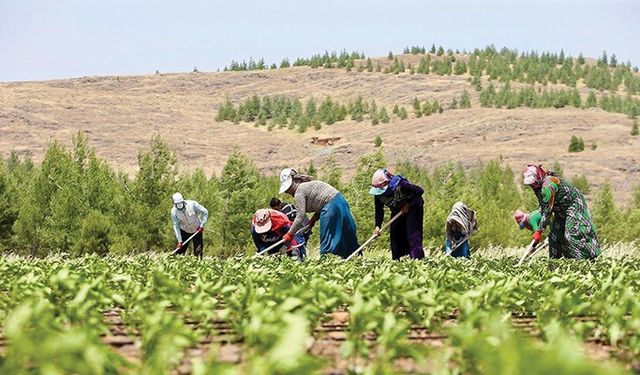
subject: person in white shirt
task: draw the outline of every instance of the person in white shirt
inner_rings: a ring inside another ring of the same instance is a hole
[[[186,253],[188,243],[184,243],[187,239],[196,234],[191,241],[194,245],[194,254],[202,260],[203,252],[203,236],[204,226],[208,218],[208,213],[207,209],[196,201],[192,200],[185,200],[181,193],[177,192],[172,195],[174,205],[171,210],[171,219],[178,244],[173,254],[176,255],[182,255]]]

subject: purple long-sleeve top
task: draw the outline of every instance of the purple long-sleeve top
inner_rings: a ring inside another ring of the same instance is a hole
[[[419,206],[423,205],[423,201],[422,197],[424,190],[419,186],[411,183],[405,178],[399,176],[395,176],[391,179],[398,178],[401,180],[396,184],[390,183],[386,191],[382,195],[374,196],[375,212],[375,226],[380,227],[384,219],[384,206],[389,207],[393,216],[407,203],[411,206]]]

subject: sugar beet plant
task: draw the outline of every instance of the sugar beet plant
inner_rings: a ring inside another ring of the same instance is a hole
[[[374,374],[403,372],[402,363],[412,363],[412,372],[473,373],[536,373],[595,374],[626,373],[622,367],[608,363],[595,363],[580,353],[585,342],[598,342],[611,350],[614,360],[637,366],[633,359],[640,355],[640,304],[636,301],[640,288],[640,269],[636,258],[601,258],[594,262],[537,260],[525,267],[515,268],[516,258],[491,259],[479,257],[468,262],[441,257],[426,260],[396,262],[380,258],[364,258],[348,262],[330,258],[302,263],[276,258],[209,258],[199,262],[194,259],[149,256],[101,257],[93,255],[79,258],[49,257],[39,260],[17,257],[0,257],[0,373],[24,373],[28,372],[101,374],[110,373],[164,373],[188,369],[196,374],[213,373],[316,373],[341,366],[328,357],[313,355],[315,342],[326,334],[317,328],[339,309],[348,315],[345,340],[336,343],[348,370]],[[125,334],[136,346],[138,355],[125,354],[108,342],[116,327],[103,314],[120,316]],[[444,349],[434,347],[416,337],[417,331],[444,336]],[[238,345],[243,355],[231,361],[218,355],[228,345]],[[230,327],[225,339],[219,339],[221,324]],[[522,319],[529,323],[520,329]]]

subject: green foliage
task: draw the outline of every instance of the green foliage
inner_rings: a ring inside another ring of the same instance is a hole
[[[383,107],[385,106],[381,107],[378,115],[380,122],[385,123],[389,123],[390,119],[389,115],[385,107]]]
[[[634,119],[630,135],[633,136],[638,136],[640,133],[639,126],[638,128],[638,123],[637,119]]]
[[[157,136],[153,137],[149,149],[139,154],[139,173],[132,178],[116,173],[89,148],[86,136],[80,132],[74,139],[74,149],[69,150],[56,143],[51,144],[41,165],[34,166],[28,156],[21,159],[14,153],[0,163],[0,221],[0,246],[2,250],[42,257],[53,252],[65,252],[75,255],[94,253],[101,255],[126,254],[151,250],[165,252],[174,248],[175,239],[169,218],[172,192],[181,191],[187,199],[196,199],[211,212],[204,236],[206,254],[223,255],[253,251],[247,225],[256,209],[263,208],[278,189],[278,176],[260,174],[251,160],[236,149],[230,156],[220,177],[207,177],[201,170],[185,175],[178,175],[175,155],[165,142]],[[474,246],[513,245],[526,242],[527,235],[512,224],[511,213],[518,208],[532,210],[538,205],[528,188],[522,195],[519,179],[510,169],[495,162],[466,170],[456,164],[437,166],[432,173],[407,163],[400,163],[393,172],[404,175],[425,189],[424,198],[429,208],[424,222],[426,242],[440,244],[443,236],[443,224],[453,203],[461,199],[478,212],[481,230],[473,239]],[[339,188],[343,186],[359,227],[369,229],[372,212],[372,200],[367,191],[373,170],[387,165],[380,137],[374,154],[363,156],[353,178],[342,182],[343,172],[333,156],[328,157],[318,169],[319,178]],[[627,207],[616,207],[601,189],[591,193],[603,203],[591,207],[605,229],[600,238],[607,241],[632,240],[640,227],[640,193],[636,193],[635,203]],[[572,182],[584,193],[592,192],[586,175],[573,176]],[[556,163],[551,167],[559,176],[564,175],[561,166]],[[363,110],[374,105],[363,101]],[[315,167],[310,163],[308,172],[313,175]],[[610,215],[612,206],[617,215]]]
[[[360,96],[346,105],[340,103],[327,96],[318,104],[315,98],[309,98],[304,104],[297,99],[279,96],[272,97],[266,96],[261,99],[256,95],[239,104],[237,108],[228,101],[221,107],[216,117],[216,121],[237,121],[254,122],[255,127],[267,125],[270,131],[275,127],[294,129],[301,133],[306,132],[310,126],[319,130],[322,124],[331,125],[345,120],[348,114],[351,119],[359,122],[369,118],[374,126],[380,122],[389,123],[389,116],[385,107],[379,109],[376,101],[367,102]]]
[[[403,105],[399,110],[397,115],[399,119],[404,120],[408,118],[408,113],[405,107]]]
[[[343,172],[341,168],[338,164],[332,153],[323,163],[320,169],[319,179],[326,182],[337,189],[340,189],[341,185],[341,179]]]
[[[261,178],[254,164],[236,148],[229,157],[221,175],[219,183],[223,204],[220,214],[222,218],[220,222],[222,246],[226,254],[245,248],[251,241],[250,236],[247,236],[247,224],[252,214],[260,207],[257,192],[257,187]]]
[[[471,103],[469,94],[466,89],[464,89],[460,99],[460,108],[462,109],[466,109],[471,108]]]
[[[589,194],[591,190],[591,187],[588,181],[586,176],[583,174],[579,175],[577,175],[571,180],[571,184],[581,192],[584,194]]]
[[[377,135],[374,141],[374,144],[376,148],[378,148],[382,146],[382,138],[378,135]]]
[[[610,183],[606,181],[602,189],[596,193],[593,218],[600,238],[606,239],[617,238],[629,238],[627,234],[628,230],[623,223],[622,213],[614,204]]]
[[[0,362],[1,374],[41,373],[56,374],[180,373],[192,350],[210,350],[209,359],[193,361],[193,374],[313,374],[322,372],[342,359],[316,354],[309,346],[318,325],[338,310],[348,318],[348,327],[338,352],[351,364],[363,364],[363,374],[401,373],[398,364],[410,362],[419,373],[424,364],[441,364],[443,373],[486,374],[629,374],[620,364],[586,356],[583,345],[596,340],[626,354],[616,358],[629,367],[640,352],[637,257],[603,257],[594,262],[558,260],[536,261],[524,267],[514,267],[515,257],[492,258],[476,254],[466,262],[437,256],[418,262],[366,257],[348,262],[335,259],[309,260],[299,264],[285,258],[206,258],[202,261],[143,255],[120,257],[83,256],[77,259],[61,257],[38,259],[26,257],[0,257],[0,278],[5,288],[0,304],[4,341]],[[140,350],[137,360],[130,360],[102,341],[101,336],[109,333],[108,320],[120,318],[117,330],[124,329]],[[220,335],[219,325],[228,326],[233,349],[241,350],[241,363],[220,363],[216,343],[207,349],[207,341]],[[446,353],[419,344],[415,335],[429,330],[447,337]],[[418,170],[410,178],[420,179]]]
[[[568,150],[570,152],[579,152],[584,151],[584,142],[582,138],[580,137],[576,137],[574,134],[571,138],[570,143]]]

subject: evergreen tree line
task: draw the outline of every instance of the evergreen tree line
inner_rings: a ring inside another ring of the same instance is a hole
[[[500,108],[504,107],[509,109],[523,106],[533,108],[559,108],[570,106],[577,108],[600,108],[608,112],[621,113],[626,114],[631,118],[636,118],[640,113],[640,100],[634,98],[628,95],[623,98],[617,95],[602,94],[599,99],[592,90],[585,100],[582,99],[577,89],[563,90],[565,89],[551,90],[541,89],[530,86],[519,89],[513,89],[508,81],[497,91],[492,82],[480,92],[479,98],[481,106]]]
[[[388,123],[392,120],[385,106],[378,105],[374,99],[367,101],[360,96],[345,105],[333,100],[329,95],[319,102],[312,97],[305,102],[283,96],[266,96],[262,98],[255,95],[236,106],[228,99],[218,111],[215,120],[219,122],[226,121],[231,121],[235,123],[244,122],[252,122],[257,126],[268,126],[270,130],[274,127],[294,129],[304,132],[311,127],[317,130],[321,128],[322,124],[329,125],[346,120],[348,115],[350,119],[360,122],[368,119],[374,125],[381,123]],[[394,112],[398,118],[403,119],[398,113]]]
[[[476,48],[466,59],[456,58],[460,51],[453,52],[450,48],[445,55],[444,48],[440,46],[437,51],[433,45],[428,54],[422,57],[418,66],[414,69],[390,53],[390,59],[394,61],[390,66],[385,68],[383,72],[396,74],[404,72],[426,74],[432,73],[438,75],[455,75],[470,74],[476,82],[483,76],[487,76],[491,80],[497,80],[503,82],[513,81],[531,84],[539,83],[544,85],[561,83],[575,88],[577,83],[581,78],[587,87],[599,90],[607,90],[616,91],[623,87],[629,95],[640,94],[640,78],[637,67],[632,68],[630,63],[618,64],[614,54],[609,60],[605,52],[595,65],[587,64],[585,58],[581,55],[577,58],[566,56],[562,50],[559,54],[544,52],[540,55],[536,51],[520,53],[515,50],[504,48],[499,51],[493,46],[489,46],[481,50]],[[423,47],[406,47],[405,53],[419,54]]]
[[[602,91],[617,91],[623,88],[630,95],[640,94],[640,78],[637,67],[632,68],[630,62],[619,64],[614,54],[609,58],[605,50],[595,65],[587,64],[581,53],[577,58],[566,56],[562,50],[559,54],[547,52],[539,53],[535,51],[518,53],[515,49],[502,48],[499,52],[493,45],[472,52],[462,51],[468,58],[457,58],[461,51],[448,49],[445,53],[444,48],[433,45],[427,54],[425,47],[415,46],[404,48],[404,54],[424,54],[417,67],[405,63],[390,51],[388,57],[393,63],[383,68],[379,62],[374,65],[370,58],[365,59],[364,53],[355,51],[327,52],[314,55],[309,58],[297,58],[292,65],[287,57],[280,62],[279,69],[294,66],[303,66],[331,68],[343,68],[350,71],[355,67],[358,71],[379,72],[394,74],[408,72],[412,74],[460,75],[471,74],[474,85],[480,86],[481,78],[486,75],[491,80],[506,82],[512,81],[531,84],[539,83],[544,85],[561,83],[574,88],[581,79],[587,87]],[[250,58],[248,62],[233,61],[224,71],[266,70],[278,68],[275,63],[268,65],[262,58],[256,61]],[[365,61],[356,66],[356,59]]]
[[[251,218],[256,209],[267,207],[270,198],[278,193],[278,176],[261,174],[251,160],[237,150],[230,155],[220,175],[208,177],[201,171],[179,175],[174,153],[162,139],[154,135],[149,148],[138,156],[139,173],[132,177],[116,171],[90,149],[85,135],[80,133],[74,137],[74,147],[68,149],[56,143],[50,145],[41,164],[35,165],[29,157],[19,157],[14,153],[6,159],[0,159],[0,247],[1,251],[41,256],[54,252],[65,252],[75,255],[90,253],[107,254],[123,254],[153,251],[168,253],[176,244],[170,219],[171,193],[180,191],[189,199],[197,200],[209,210],[209,218],[205,233],[205,248],[208,255],[229,255],[239,251],[252,253],[253,247],[249,231]],[[408,163],[401,163],[393,172],[403,175],[425,189],[425,242],[440,246],[444,233],[444,224],[452,204],[461,199],[478,212],[480,231],[471,241],[475,248],[490,245],[523,245],[528,243],[530,234],[519,230],[512,219],[513,210],[520,208],[532,210],[538,205],[530,189],[521,189],[520,175],[494,161],[467,172],[458,164],[442,165],[432,172]],[[367,193],[372,173],[387,164],[383,148],[378,146],[375,152],[362,156],[357,164],[354,176],[346,182],[340,182],[342,171],[332,156],[318,168],[310,164],[306,172],[332,184],[344,193],[355,216],[361,241],[370,235],[374,224],[373,198]],[[633,201],[624,208],[614,205],[610,186],[606,184],[595,195],[590,204],[601,240],[608,241],[635,241],[640,230],[640,188],[636,188]],[[590,187],[583,175],[574,178],[576,185]],[[377,241],[383,247],[387,241]],[[557,165],[555,171],[562,173]]]
[[[281,62],[279,66],[274,63],[270,65],[266,63],[262,57],[256,61],[251,57],[248,62],[244,61],[240,62],[232,60],[229,66],[224,67],[223,71],[238,71],[261,70],[284,68],[288,68],[292,66],[309,66],[315,68],[319,67],[330,68],[346,68],[349,70],[355,66],[355,60],[365,59],[364,53],[355,51],[351,52],[344,50],[338,53],[334,51],[330,53],[326,50],[324,54],[318,54],[314,55],[309,58],[298,58],[291,64],[288,58],[284,58]]]

